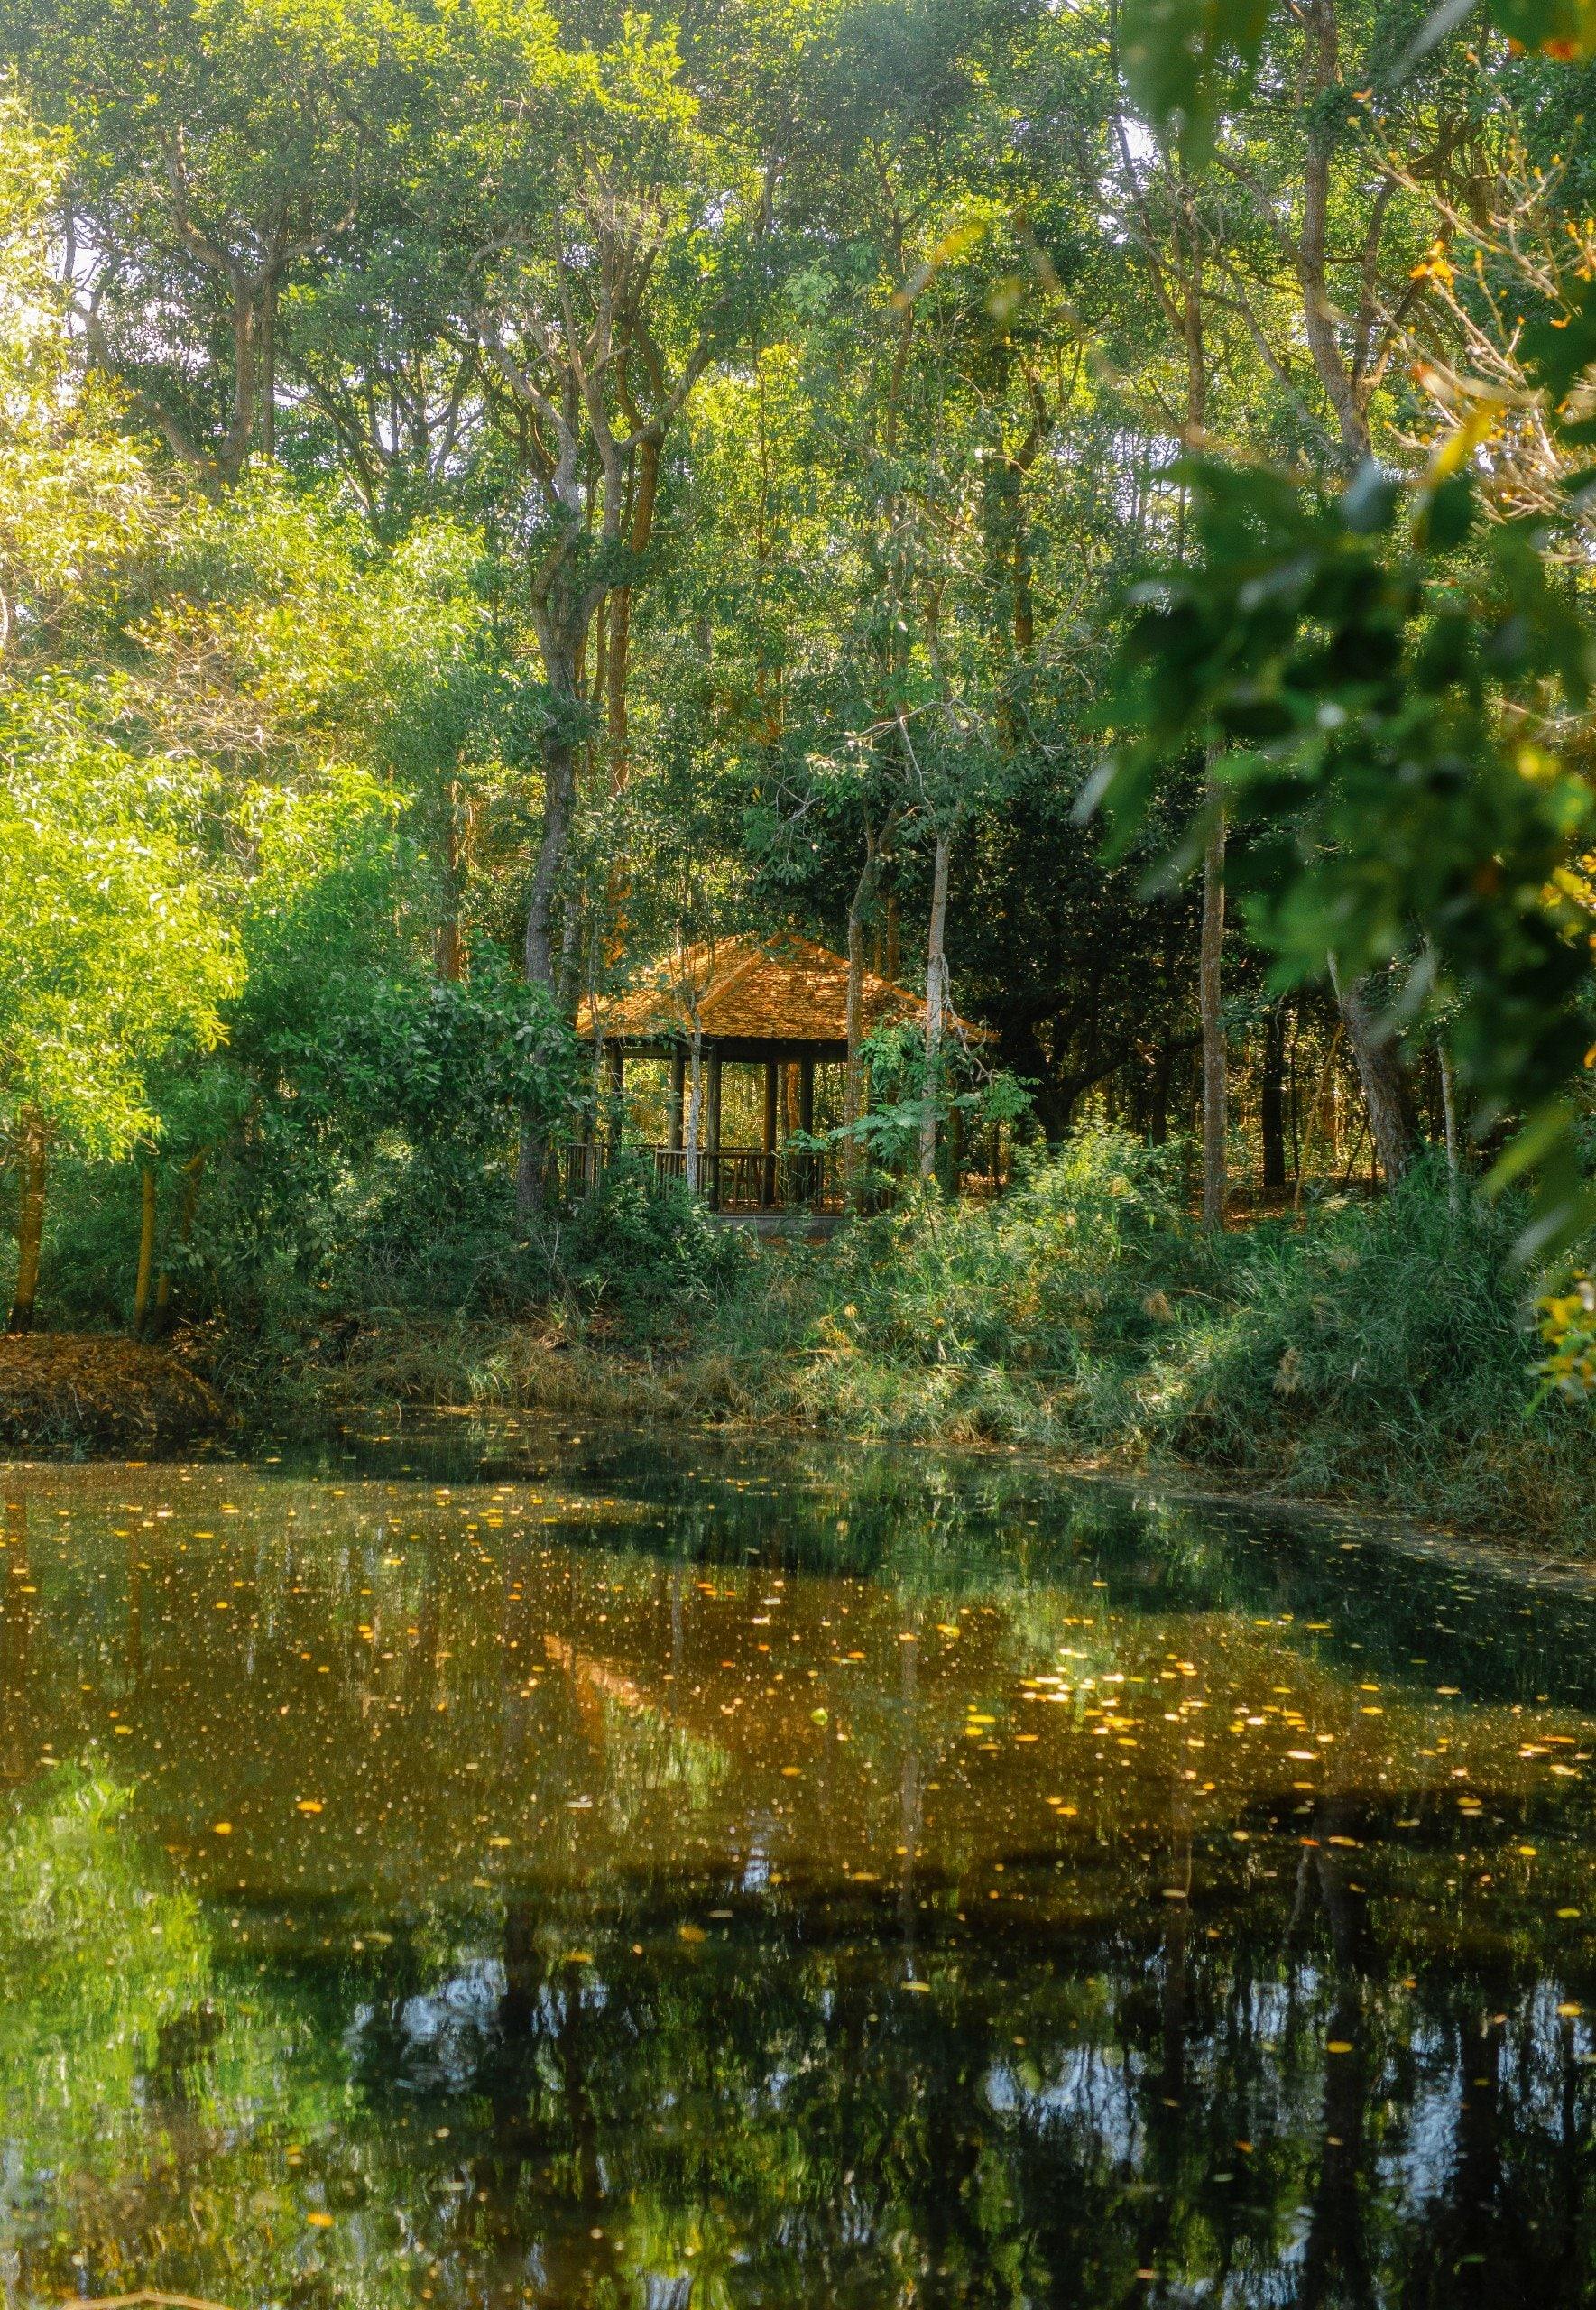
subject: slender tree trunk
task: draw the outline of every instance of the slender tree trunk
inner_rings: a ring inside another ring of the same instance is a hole
[[[875,835],[867,833],[867,856],[850,903],[847,924],[847,972],[845,1013],[847,1051],[843,1123],[849,1132],[863,1113],[863,1066],[862,1052],[864,1027],[863,993],[866,972],[866,913],[874,892],[880,870],[881,850]],[[852,1135],[844,1137],[843,1157],[845,1190],[851,1194],[857,1176],[859,1150]]]
[[[1204,848],[1202,920],[1199,959],[1199,1000],[1202,1036],[1203,1124],[1203,1221],[1207,1229],[1223,1228],[1227,1202],[1228,1106],[1227,1064],[1222,1011],[1224,912],[1224,825],[1217,818]]]
[[[444,793],[444,877],[443,909],[435,937],[435,963],[440,978],[457,984],[464,977],[464,947],[460,926],[460,905],[466,863],[466,847],[462,827],[458,781],[449,781]]]
[[[1443,1101],[1445,1150],[1449,1178],[1449,1201],[1454,1213],[1459,1207],[1462,1189],[1462,1157],[1457,1107],[1455,1079],[1448,1047],[1444,1036],[1436,1040]]]
[[[141,1216],[134,1307],[134,1329],[135,1336],[143,1339],[148,1332],[152,1307],[152,1293],[157,1222],[157,1176],[153,1163],[144,1163],[141,1172]]]
[[[925,1041],[926,1061],[925,1107],[920,1128],[919,1176],[929,1180],[935,1173],[942,1053],[947,987],[945,935],[948,878],[948,840],[945,830],[937,829],[927,943]]]
[[[1326,1110],[1333,1086],[1333,1070],[1338,1048],[1344,1033],[1344,1021],[1338,1017],[1324,1056],[1308,1111],[1309,1150],[1315,1128],[1330,1151],[1330,1166],[1333,1169],[1338,1156],[1337,1138],[1332,1109],[1327,1125]],[[1300,1213],[1304,1198],[1305,1170],[1302,1151],[1298,1150],[1294,1208]]]
[[[1273,1005],[1265,1016],[1260,1072],[1260,1132],[1262,1146],[1262,1184],[1265,1190],[1284,1190],[1287,1181],[1285,1074],[1285,1021],[1279,1005]]]
[[[40,1268],[48,1170],[48,1132],[42,1117],[30,1109],[23,1116],[22,1130],[22,1195],[18,1230],[18,1267],[14,1294],[7,1328],[11,1335],[25,1335],[33,1329]]]

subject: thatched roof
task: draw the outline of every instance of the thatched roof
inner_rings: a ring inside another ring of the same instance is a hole
[[[603,1032],[607,1040],[647,1042],[692,1039],[695,997],[701,1036],[709,1043],[846,1047],[846,959],[796,935],[783,934],[762,942],[737,938],[688,948],[650,966],[629,992],[598,1005]],[[924,997],[867,971],[863,992],[866,1031],[886,1018],[924,1024]],[[585,1039],[594,1036],[593,1004],[585,997],[578,1012],[576,1030]],[[948,1031],[983,1041],[988,1032],[949,1015]]]

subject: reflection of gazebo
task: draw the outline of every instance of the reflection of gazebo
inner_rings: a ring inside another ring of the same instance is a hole
[[[687,1069],[696,1038],[700,1049],[706,1086],[699,1184],[715,1207],[770,1207],[784,1202],[818,1203],[828,1199],[829,1163],[815,1150],[779,1159],[777,1138],[783,1068],[797,1070],[796,1128],[807,1135],[815,1130],[815,1066],[846,1061],[847,963],[843,957],[797,936],[784,934],[763,943],[741,939],[690,947],[650,967],[630,992],[597,1007],[585,998],[577,1015],[577,1034],[589,1042],[602,1037],[612,1092],[622,1092],[626,1058],[664,1059],[669,1063],[667,1143],[652,1151],[660,1177],[684,1176]],[[728,1148],[722,1144],[723,1068],[730,1062],[763,1067],[763,1126],[761,1145]],[[924,1000],[868,971],[863,986],[863,1027],[867,1034],[886,1019],[924,1026]],[[597,1150],[567,1150],[567,1189],[592,1183]],[[949,1013],[948,1032],[985,1038]]]

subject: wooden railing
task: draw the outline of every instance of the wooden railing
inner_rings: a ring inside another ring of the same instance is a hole
[[[842,1200],[841,1166],[832,1150],[780,1150],[768,1156],[760,1147],[723,1147],[717,1154],[700,1150],[697,1163],[697,1188],[713,1208],[731,1212],[802,1207],[837,1207]],[[565,1144],[551,1150],[545,1175],[547,1190],[554,1200],[575,1204],[595,1194],[606,1170],[621,1153],[637,1156],[651,1163],[655,1183],[660,1187],[688,1176],[686,1150],[669,1147],[618,1148],[611,1141]]]

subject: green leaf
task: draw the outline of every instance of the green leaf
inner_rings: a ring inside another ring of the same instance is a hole
[[[1561,402],[1589,366],[1596,362],[1596,282],[1584,284],[1574,304],[1562,311],[1547,309],[1527,323],[1520,338],[1520,357],[1527,374],[1545,387],[1554,402]]]
[[[1266,0],[1128,0],[1121,20],[1121,65],[1132,102],[1164,142],[1177,145],[1187,162],[1199,166],[1211,153],[1220,112],[1244,94],[1256,68],[1268,13]]]

